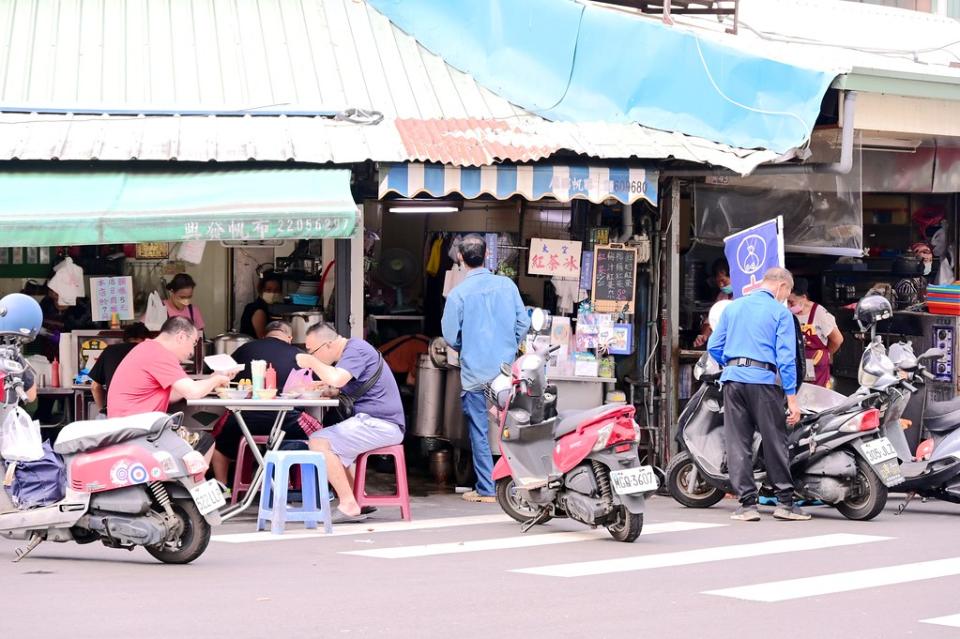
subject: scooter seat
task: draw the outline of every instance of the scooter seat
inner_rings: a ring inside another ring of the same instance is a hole
[[[555,439],[575,431],[577,427],[586,422],[591,421],[601,416],[610,411],[622,410],[624,406],[617,404],[614,405],[608,404],[585,410],[568,410],[559,412],[557,418],[553,433]]]
[[[932,401],[928,400],[924,410],[927,417],[940,417],[952,413],[960,413],[960,398],[956,398],[951,400],[941,401]]]
[[[63,428],[54,445],[55,452],[62,455],[72,454],[94,450],[144,436],[159,434],[174,417],[159,411],[111,419],[73,422]]]
[[[924,419],[924,426],[927,430],[938,433],[952,430],[956,428],[960,425],[960,398],[944,401],[928,401],[925,408]]]

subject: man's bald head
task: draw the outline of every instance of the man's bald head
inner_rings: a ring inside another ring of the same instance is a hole
[[[762,282],[763,288],[769,290],[779,302],[784,302],[790,294],[794,285],[794,279],[791,273],[787,269],[779,267],[772,267],[765,272]]]

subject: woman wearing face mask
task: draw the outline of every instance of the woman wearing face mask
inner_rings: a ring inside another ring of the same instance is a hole
[[[183,317],[189,319],[199,331],[203,331],[205,324],[201,312],[192,302],[196,284],[192,277],[185,273],[178,273],[166,286],[169,293],[165,303],[168,317]]]
[[[246,305],[240,320],[240,332],[260,340],[266,333],[265,329],[270,320],[268,306],[282,301],[282,282],[277,275],[268,274],[261,279],[258,288],[259,295],[256,300]]]
[[[715,261],[712,266],[712,274],[714,283],[718,291],[715,302],[732,299],[732,283],[729,272],[729,266],[726,259],[720,258]],[[703,323],[701,332],[694,341],[694,348],[699,348],[706,344],[712,331],[709,322],[705,319]]]
[[[789,309],[799,320],[804,337],[806,366],[804,381],[828,388],[830,384],[830,369],[831,359],[843,343],[843,334],[839,331],[835,317],[821,306],[809,300],[809,282],[803,278],[795,278],[793,290],[788,299]]]

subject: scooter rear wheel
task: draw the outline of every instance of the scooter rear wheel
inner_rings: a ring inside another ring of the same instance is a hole
[[[857,471],[856,479],[859,490],[858,494],[841,502],[836,505],[837,510],[848,519],[863,521],[872,519],[882,512],[887,502],[888,492],[887,488],[866,461],[858,457],[856,461]]]
[[[709,484],[702,475],[697,478],[693,486],[690,485],[691,473],[699,472],[688,452],[684,451],[674,456],[671,460],[666,470],[667,484],[671,496],[682,505],[692,508],[707,508],[713,506],[724,498],[725,492]]]
[[[496,492],[497,502],[505,513],[516,521],[521,523],[525,523],[537,515],[538,509],[521,499],[517,492],[516,485],[512,477],[500,478],[496,483]],[[539,521],[544,523],[550,520],[553,516],[547,516]]]
[[[634,541],[641,533],[643,525],[643,513],[630,513],[624,506],[620,506],[617,512],[617,521],[613,524],[606,525],[607,530],[616,541],[630,543]]]
[[[188,498],[172,499],[171,504],[175,514],[183,522],[183,529],[180,536],[176,540],[153,546],[145,547],[148,553],[162,562],[170,564],[187,564],[199,557],[205,550],[210,541],[211,527],[204,517],[197,508],[193,499]]]

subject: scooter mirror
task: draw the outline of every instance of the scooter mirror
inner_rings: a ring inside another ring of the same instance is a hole
[[[543,331],[549,329],[552,319],[549,312],[541,308],[534,308],[531,314],[531,328],[538,333]]]
[[[945,352],[941,349],[935,347],[929,349],[923,353],[918,357],[919,360],[932,359],[940,359],[945,356]]]

